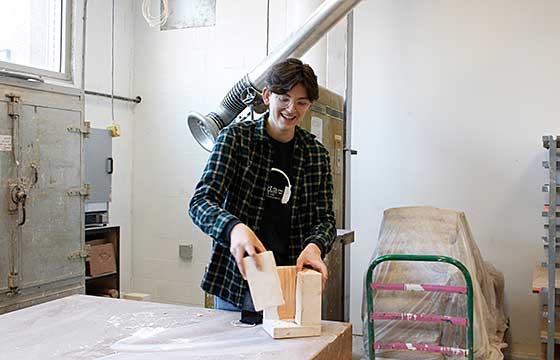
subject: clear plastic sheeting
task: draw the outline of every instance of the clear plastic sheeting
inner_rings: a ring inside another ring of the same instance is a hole
[[[439,255],[452,257],[466,266],[472,276],[474,295],[474,349],[475,359],[486,360],[503,360],[502,349],[507,346],[504,342],[504,333],[507,327],[504,309],[504,276],[490,264],[484,261],[471,233],[464,213],[451,210],[428,207],[404,207],[385,210],[378,243],[370,262],[380,256],[390,254]],[[440,292],[377,290],[374,294],[374,312],[390,312],[443,315],[467,318],[467,297],[463,294]],[[375,341],[383,343],[426,343],[466,349],[466,327],[447,323],[377,320],[373,323],[375,327]],[[382,263],[376,267],[373,276],[373,283],[393,283],[465,286],[464,276],[455,266],[443,263],[394,261]],[[375,356],[385,359],[465,359],[437,354],[406,351],[378,350]],[[369,354],[368,339],[366,290],[364,286],[362,313],[365,355]]]
[[[0,315],[0,346],[2,359],[108,359],[112,360],[175,359],[288,359],[310,359],[339,340],[343,333],[350,337],[349,324],[326,321],[322,321],[322,333],[320,337],[274,340],[260,326],[252,327],[233,326],[240,317],[240,313],[175,305],[79,295],[75,295]]]

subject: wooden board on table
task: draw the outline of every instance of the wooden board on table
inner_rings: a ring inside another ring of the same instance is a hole
[[[546,267],[538,266],[533,270],[532,291],[534,293],[540,293],[544,289],[548,289],[548,270]],[[556,269],[555,282],[555,287],[556,289],[560,288],[560,269]]]

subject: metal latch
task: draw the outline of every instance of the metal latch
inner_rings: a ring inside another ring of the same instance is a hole
[[[10,272],[8,275],[8,286],[9,290],[6,294],[8,297],[16,295],[19,293],[19,289],[18,288],[15,284],[16,283],[18,274],[16,273]]]
[[[87,251],[83,250],[76,250],[78,251],[74,251],[69,254],[68,255],[68,259],[76,259],[87,258],[88,254]]]
[[[67,131],[73,133],[83,134],[86,135],[90,134],[91,128],[91,124],[89,121],[85,121],[82,127],[70,127],[72,126],[67,127]]]
[[[18,226],[24,225],[26,221],[26,202],[28,195],[26,187],[23,183],[19,183],[10,185],[10,193],[11,203],[8,208],[9,212],[17,212],[21,208],[21,218],[18,222]]]
[[[13,94],[8,94],[5,96],[9,98],[9,100],[7,109],[8,111],[8,115],[12,117],[15,116],[21,116],[21,97],[17,95]]]
[[[67,191],[67,195],[70,196],[89,196],[90,194],[90,184],[84,184],[82,188],[75,189],[71,189]]]

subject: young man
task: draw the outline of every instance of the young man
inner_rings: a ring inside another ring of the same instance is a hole
[[[313,135],[298,126],[304,116],[318,96],[317,79],[311,67],[297,59],[289,59],[273,66],[267,75],[263,96],[264,103],[269,106],[269,112],[259,120],[234,123],[223,129],[218,137],[189,205],[189,213],[194,223],[213,239],[213,252],[201,285],[202,289],[216,297],[215,307],[224,310],[243,310],[254,311],[242,262],[244,256],[253,256],[268,249],[273,251],[277,265],[297,265],[298,269],[309,266],[320,272],[325,280],[328,275],[323,259],[332,246],[336,233],[332,201],[333,192],[328,151]]]

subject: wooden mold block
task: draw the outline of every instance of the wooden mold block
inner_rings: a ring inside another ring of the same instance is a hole
[[[321,291],[322,281],[321,274],[313,270],[304,270],[296,274],[296,285],[295,294],[291,295],[295,300],[295,319],[284,319],[280,318],[277,307],[269,307],[264,309],[263,323],[263,327],[268,334],[275,339],[316,336],[321,336]],[[286,299],[286,303],[292,300]]]
[[[281,286],[282,292],[284,299],[285,303],[277,308],[278,314],[278,319],[294,319],[296,311],[296,286],[297,266],[279,266],[277,268]]]
[[[263,327],[268,334],[274,339],[295,338],[301,337],[320,336],[321,334],[321,325],[312,325],[306,326],[297,324],[293,321],[285,320],[279,320],[263,319]]]

